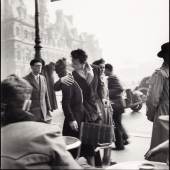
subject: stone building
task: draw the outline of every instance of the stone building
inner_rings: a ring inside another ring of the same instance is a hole
[[[26,74],[30,71],[29,63],[32,58],[34,58],[35,32],[34,21],[34,14],[32,15],[28,14],[27,9],[28,8],[24,2],[26,0],[1,0],[1,49],[1,80],[5,77],[10,74],[15,73],[20,76],[24,76]],[[72,49],[82,48],[86,51],[89,57],[89,62],[91,62],[98,58],[102,56],[102,50],[100,49],[98,41],[96,40],[94,36],[86,33],[82,33],[78,34],[78,30],[74,27],[73,22],[73,17],[65,15],[62,10],[55,10],[56,18],[55,23],[49,23],[49,15],[47,7],[48,0],[39,0],[39,7],[40,11],[39,15],[40,27],[41,47],[42,45],[41,53],[42,57],[47,64],[51,61],[55,62],[58,58],[65,57],[70,59],[69,54]]]

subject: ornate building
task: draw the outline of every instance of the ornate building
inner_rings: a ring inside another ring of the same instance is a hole
[[[27,12],[27,7],[23,0],[1,0],[1,12],[2,10],[1,19],[1,36],[2,34],[1,43],[1,75],[2,79],[8,75],[14,73],[20,76],[23,76],[29,72],[29,63],[32,58],[34,58],[35,31],[34,24],[34,16],[29,15]],[[91,35],[84,33],[78,34],[77,30],[73,24],[73,17],[64,15],[62,10],[56,10],[56,20],[54,24],[49,22],[49,14],[47,9],[48,1],[46,0],[40,0],[39,2],[40,16],[40,28],[41,46],[43,47],[41,51],[42,57],[47,64],[51,61],[55,62],[58,58],[65,57],[70,59],[69,54],[72,49],[82,48],[86,51],[89,57],[89,62],[91,62],[102,55],[102,52],[100,48],[97,40]]]

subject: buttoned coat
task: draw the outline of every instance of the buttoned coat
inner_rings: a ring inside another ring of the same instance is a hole
[[[38,122],[39,121],[47,121],[51,119],[51,116],[49,110],[51,110],[51,108],[48,93],[46,80],[44,76],[42,75],[39,76],[39,85],[36,81],[33,74],[31,73],[24,77],[24,79],[25,79],[32,85],[33,89],[31,98],[32,102],[30,110],[31,114],[32,112],[36,117]]]

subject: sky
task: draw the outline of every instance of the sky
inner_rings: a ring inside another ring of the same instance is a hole
[[[103,52],[102,58],[113,65],[115,73],[119,76],[122,81],[127,82],[132,84],[139,81],[144,77],[152,74],[155,69],[161,66],[162,60],[156,56],[160,49],[161,45],[169,40],[169,0],[59,0],[61,1],[51,2],[49,1],[48,7],[50,12],[50,18],[51,22],[55,22],[55,10],[59,9],[63,10],[64,14],[73,16],[73,22],[79,33],[86,32],[90,34],[94,34],[98,40]],[[31,0],[25,0],[29,7],[28,12],[30,9],[30,13],[33,13],[33,7],[31,8]]]

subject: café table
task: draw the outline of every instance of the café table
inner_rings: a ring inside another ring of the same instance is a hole
[[[70,136],[60,136],[60,138],[61,138],[65,141],[66,145],[66,149],[69,150],[74,149],[80,147],[81,143],[81,142],[78,138]]]
[[[121,162],[111,166],[107,167],[106,169],[118,170],[146,170],[144,169],[149,170],[169,170],[169,166],[165,163],[157,162],[149,161],[145,160],[147,161],[133,161]],[[143,169],[142,168],[143,166]]]

